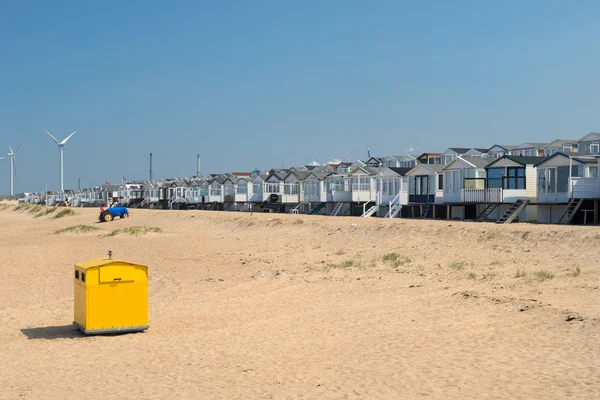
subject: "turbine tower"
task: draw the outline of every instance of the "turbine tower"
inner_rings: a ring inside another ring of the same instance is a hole
[[[10,152],[5,154],[10,158],[10,171],[11,169],[10,184],[11,185],[10,192],[11,196],[14,195],[14,180],[16,176],[16,170],[15,157],[18,150],[20,149],[21,145],[18,146],[16,150],[12,151],[14,150],[9,146]]]
[[[62,141],[60,142],[47,130],[42,126],[42,128],[52,139],[58,145],[60,152],[60,192],[64,191],[64,164],[63,160],[64,156],[64,147],[65,147],[68,140],[74,135],[76,131],[74,131],[66,138]]]

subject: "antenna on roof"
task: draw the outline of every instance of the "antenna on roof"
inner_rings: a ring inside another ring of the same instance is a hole
[[[495,120],[493,120],[493,134],[495,137]]]

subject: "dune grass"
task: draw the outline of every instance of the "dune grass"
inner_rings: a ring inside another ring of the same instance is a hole
[[[469,272],[467,276],[467,279],[473,280],[476,279],[477,276],[476,273],[472,272]]]
[[[46,207],[41,205],[36,205],[28,203],[21,203],[14,208],[14,211],[21,212],[21,213],[26,212],[30,213],[31,214],[36,213],[44,209]]]
[[[75,234],[88,233],[96,231],[100,230],[99,229],[93,226],[87,225],[75,225],[77,226],[73,226],[66,228],[60,229],[56,231],[55,230],[55,234]]]
[[[55,219],[59,219],[64,217],[67,216],[72,216],[76,214],[74,210],[70,208],[65,208],[61,210],[54,216]]]
[[[466,263],[461,261],[457,261],[450,264],[450,268],[457,270],[462,270],[466,264]]]
[[[39,218],[47,215],[52,213],[56,211],[56,207],[45,207],[45,208],[41,210],[34,214],[34,218]]]
[[[343,269],[354,268],[358,268],[362,266],[363,265],[359,262],[354,260],[349,259],[337,264],[332,263],[328,264],[329,269],[330,268]]]
[[[152,233],[161,233],[162,229],[157,227],[139,226],[123,228],[113,230],[105,235],[103,237],[113,237],[119,235],[124,235],[137,236],[146,235]]]
[[[386,253],[383,257],[383,261],[388,263],[392,265],[394,267],[399,267],[411,262],[411,259],[407,257],[403,256],[398,253],[394,252],[390,252],[392,253]]]
[[[525,277],[528,274],[524,271],[518,270],[517,271],[514,277],[517,278]]]
[[[554,274],[551,273],[547,271],[541,270],[534,272],[533,276],[537,281],[542,282],[549,280],[554,278]]]
[[[5,210],[11,207],[11,205],[10,204],[0,203],[0,212]]]

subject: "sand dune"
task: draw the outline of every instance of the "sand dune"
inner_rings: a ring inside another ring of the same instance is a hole
[[[595,227],[478,224],[449,221],[394,220],[261,214],[132,210],[130,219],[97,225],[97,209],[76,210],[77,215],[56,219],[50,214],[34,218],[34,214],[13,211],[14,205],[0,212],[0,281],[0,399],[37,398],[153,399],[176,398],[244,399],[253,398],[351,398],[522,399],[600,398],[600,275],[599,256],[600,230]],[[150,329],[142,334],[84,337],[72,327],[73,294],[72,265],[79,261],[104,255],[111,249],[117,258],[148,264],[150,277]],[[136,226],[159,227],[162,232],[131,236],[125,231],[107,237],[112,230]],[[57,230],[83,224],[98,227],[98,231],[56,234]]]

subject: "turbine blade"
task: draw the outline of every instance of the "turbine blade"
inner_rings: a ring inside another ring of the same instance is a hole
[[[21,148],[22,144],[21,145],[20,144],[14,152],[16,154],[19,149]]]
[[[60,141],[60,145],[65,145],[70,138],[77,132],[75,131],[73,131],[70,135],[61,142]]]
[[[56,143],[57,144],[59,145],[60,144],[58,140],[47,130],[42,126],[42,128]]]
[[[13,149],[9,146],[10,152],[10,153],[14,153]]]

